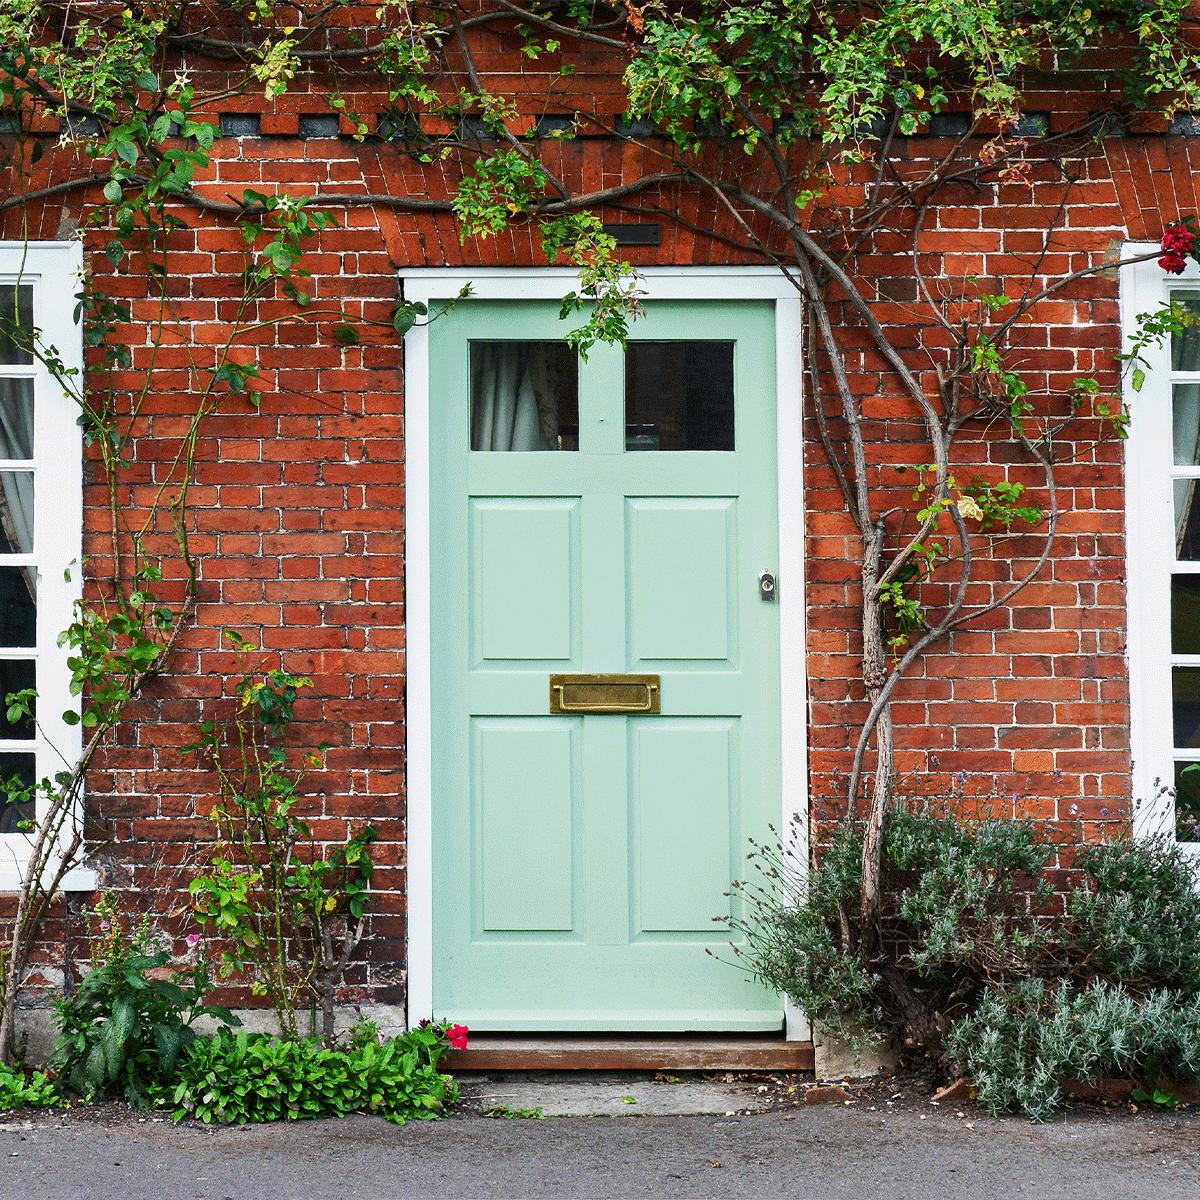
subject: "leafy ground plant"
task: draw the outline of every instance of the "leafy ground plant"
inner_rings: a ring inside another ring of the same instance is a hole
[[[303,767],[294,766],[284,745],[300,692],[313,681],[277,668],[249,672],[236,683],[240,704],[231,721],[202,723],[199,743],[186,749],[197,753],[216,770],[221,795],[212,812],[217,841],[205,869],[189,884],[198,922],[222,939],[221,974],[248,976],[255,993],[270,997],[284,1038],[299,1037],[298,1009],[308,1000],[321,1010],[323,1038],[333,1044],[335,992],[362,936],[372,865],[369,849],[376,835],[368,823],[341,845],[318,844],[301,814],[305,770],[323,766],[323,747],[303,755]],[[255,648],[233,633],[230,638],[241,655],[254,655]]]
[[[440,1060],[450,1046],[445,1024],[427,1024],[392,1038],[382,1038],[369,1023],[357,1027],[346,1045],[331,1048],[314,1039],[281,1040],[266,1034],[224,1030],[214,1037],[196,1040],[181,1064],[178,1082],[171,1097],[177,1121],[188,1116],[206,1123],[252,1123],[371,1113],[397,1124],[438,1117],[459,1100],[458,1088],[453,1079],[439,1070]]]
[[[1022,1111],[1037,1121],[1050,1115],[1061,1105],[1063,1080],[1093,1081],[1110,1075],[1139,1080],[1144,1102],[1170,1108],[1178,1100],[1162,1082],[1164,1076],[1179,1084],[1200,1080],[1200,997],[1162,988],[1140,997],[1119,985],[1099,980],[1082,989],[1032,979],[1005,991],[989,990],[973,1012],[950,1028],[947,1049],[970,1075],[981,1101],[993,1112]]]
[[[128,935],[113,896],[107,893],[97,905],[93,964],[75,992],[55,1002],[60,1031],[49,1064],[58,1074],[59,1089],[89,1100],[115,1094],[138,1107],[150,1107],[159,1091],[173,1081],[181,1058],[196,1039],[195,1022],[206,1016],[228,1025],[238,1022],[228,1010],[204,1002],[212,984],[204,949],[198,948],[192,963],[165,979],[154,974],[168,965],[169,952],[155,947],[148,917],[141,920]]]
[[[56,1106],[62,1102],[53,1080],[43,1071],[26,1071],[21,1068],[0,1063],[0,1113],[23,1108],[47,1108]]]

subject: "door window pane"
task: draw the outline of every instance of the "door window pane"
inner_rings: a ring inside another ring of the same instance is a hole
[[[1196,319],[1197,323],[1176,334],[1171,334],[1171,363],[1173,371],[1200,371],[1200,293],[1193,290],[1172,292],[1171,301],[1184,307]]]
[[[33,425],[34,387],[32,379],[0,378],[0,459],[33,459]]]
[[[578,449],[578,360],[576,350],[562,342],[538,341],[472,341],[470,347],[471,397],[471,449],[477,451],[537,451]]]
[[[33,753],[0,753],[0,783],[28,788],[33,786],[36,778],[36,761]],[[18,832],[22,822],[34,820],[36,804],[32,801],[20,804],[9,803],[9,787],[0,787],[0,833]]]
[[[626,449],[630,451],[730,451],[734,449],[733,342],[693,341],[655,342],[630,342],[626,348],[625,397]]]
[[[29,365],[33,362],[32,353],[22,348],[23,340],[16,331],[30,331],[33,327],[32,304],[32,287],[27,285],[17,286],[0,284],[0,365]]]
[[[1174,773],[1175,803],[1175,836],[1179,841],[1200,842],[1200,763],[1176,762]]]

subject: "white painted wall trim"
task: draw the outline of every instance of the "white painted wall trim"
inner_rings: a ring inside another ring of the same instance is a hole
[[[1141,835],[1174,832],[1174,769],[1171,670],[1171,574],[1189,567],[1175,563],[1172,481],[1173,435],[1170,342],[1141,351],[1149,366],[1140,393],[1126,385],[1125,398],[1132,415],[1125,450],[1125,513],[1130,732],[1135,832]],[[1137,327],[1137,315],[1157,309],[1172,291],[1200,292],[1200,267],[1190,261],[1182,276],[1167,275],[1153,259],[1124,268],[1120,277],[1120,303],[1124,348]],[[1127,242],[1123,247],[1123,258],[1156,251],[1157,243]],[[1200,843],[1185,844],[1200,857]]]
[[[71,694],[67,650],[57,645],[57,635],[71,623],[82,575],[82,439],[75,402],[63,394],[48,370],[36,362],[28,367],[0,367],[0,375],[26,375],[34,380],[34,555],[20,558],[6,557],[5,564],[20,562],[37,568],[37,642],[27,655],[37,660],[38,725],[35,753],[37,778],[50,777],[75,764],[82,749],[81,729],[61,721],[61,713],[79,706]],[[56,348],[65,366],[82,373],[82,336],[73,316],[83,249],[78,241],[30,242],[0,240],[0,284],[32,284],[34,319],[44,342]],[[25,834],[0,835],[0,892],[18,887],[30,847]],[[78,867],[63,880],[65,889],[90,890],[94,885],[94,872]],[[73,563],[70,582],[63,575]],[[3,749],[21,749],[4,743]]]
[[[795,830],[796,868],[803,873],[808,863],[807,740],[808,722],[804,566],[802,304],[794,287],[773,267],[666,267],[639,269],[647,300],[766,300],[775,301],[777,405],[782,784],[780,828],[785,838]],[[411,1025],[432,1013],[433,933],[431,699],[429,342],[427,329],[418,325],[405,339],[406,623],[408,1021]],[[401,273],[405,300],[429,303],[455,298],[468,283],[473,298],[494,300],[558,300],[577,285],[577,274],[568,268],[421,268]],[[805,1016],[789,1004],[786,1010],[786,1035],[789,1040],[808,1040],[811,1031]]]

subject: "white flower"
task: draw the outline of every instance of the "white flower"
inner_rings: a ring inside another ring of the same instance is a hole
[[[982,521],[985,516],[983,511],[975,499],[968,495],[963,495],[958,499],[956,507],[960,515],[966,518]]]

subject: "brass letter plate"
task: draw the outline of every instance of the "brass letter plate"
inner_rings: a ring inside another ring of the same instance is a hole
[[[551,674],[549,678],[549,712],[554,713],[582,713],[605,714],[634,713],[659,714],[661,697],[660,676],[656,674]]]

